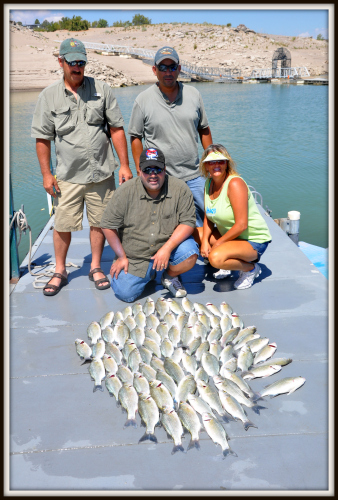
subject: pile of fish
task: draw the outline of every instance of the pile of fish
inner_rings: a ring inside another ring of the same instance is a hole
[[[287,377],[269,385],[259,394],[254,392],[248,382],[252,379],[274,375],[293,360],[284,358],[271,359],[277,348],[277,344],[259,336],[255,326],[244,327],[243,321],[225,301],[218,308],[213,304],[193,303],[185,296],[180,303],[172,299],[157,298],[156,304],[149,296],[142,306],[139,302],[120,311],[107,313],[99,322],[93,322],[88,326],[87,333],[91,345],[80,339],[75,340],[77,353],[84,362],[90,362],[89,372],[94,382],[93,391],[103,390],[102,382],[104,378],[107,390],[127,412],[125,427],[131,425],[136,427],[136,415],[138,411],[147,430],[139,442],[150,440],[156,443],[155,426],[161,424],[174,441],[173,453],[184,450],[182,444],[183,427],[191,434],[191,440],[187,450],[199,447],[199,433],[204,429],[212,440],[222,448],[223,458],[230,454],[237,456],[229,447],[227,434],[222,424],[234,419],[242,422],[245,430],[256,425],[249,420],[243,406],[251,408],[258,414],[263,407],[256,402],[266,396],[274,397],[284,393],[291,394],[305,383],[304,377]]]

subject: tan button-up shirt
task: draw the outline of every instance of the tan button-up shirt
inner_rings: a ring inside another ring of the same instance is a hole
[[[110,86],[105,83],[90,77],[84,77],[84,81],[77,91],[77,99],[65,86],[63,78],[43,90],[40,95],[34,112],[31,133],[31,137],[55,141],[56,160],[56,174],[59,179],[74,183],[85,184],[93,182],[97,183],[109,177],[117,167],[110,140],[105,130],[105,124],[113,127],[124,127],[124,122],[119,107]]]
[[[151,198],[144,187],[140,177],[132,179],[118,188],[109,201],[101,220],[101,227],[118,230],[121,242],[129,262],[128,272],[141,278],[145,277],[151,257],[165,244],[180,223],[194,228],[196,223],[195,208],[192,194],[186,183],[167,174],[160,195],[155,199]]]

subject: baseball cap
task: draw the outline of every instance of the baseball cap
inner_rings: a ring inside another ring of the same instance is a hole
[[[161,150],[153,148],[149,148],[144,150],[143,150],[140,156],[140,160],[139,165],[142,171],[147,167],[156,166],[162,169],[162,171],[165,167],[165,158],[163,153]]]
[[[179,62],[179,57],[177,53],[174,48],[168,47],[163,47],[159,49],[155,55],[154,62],[155,65],[159,64],[162,61],[167,58],[172,60],[176,63],[178,64]]]
[[[67,61],[70,62],[77,60],[83,60],[87,62],[86,51],[84,44],[79,40],[72,38],[70,38],[63,41],[60,46],[59,55],[64,56]]]
[[[220,152],[218,151],[214,151],[210,153],[209,154],[202,162],[202,163],[211,161],[222,160],[230,160]]]

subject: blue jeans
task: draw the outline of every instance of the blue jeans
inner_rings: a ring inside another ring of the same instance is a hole
[[[153,261],[150,261],[146,275],[143,279],[128,273],[126,275],[122,269],[117,278],[110,278],[111,286],[117,298],[126,302],[134,302],[142,293],[147,283],[156,277],[156,271],[152,269],[153,265]],[[198,245],[191,235],[189,238],[185,240],[173,250],[170,256],[169,263],[174,266],[179,264],[190,257],[195,254],[199,255]]]
[[[257,252],[258,256],[256,260],[252,261],[253,263],[257,263],[259,262],[261,257],[265,251],[268,245],[272,240],[263,243],[259,243],[248,240],[247,240],[251,245]]]
[[[190,189],[193,195],[195,205],[196,213],[196,227],[203,227],[204,215],[204,193],[205,183],[206,179],[201,176],[193,179],[185,182]]]

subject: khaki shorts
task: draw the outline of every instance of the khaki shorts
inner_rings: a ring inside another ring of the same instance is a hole
[[[100,227],[101,218],[108,202],[115,190],[115,183],[114,174],[112,176],[98,183],[82,184],[76,184],[61,180],[57,180],[61,193],[54,200],[55,214],[54,227],[57,232],[69,232],[78,231],[83,229],[82,224],[84,205],[84,201],[86,204],[87,216],[90,227]]]

